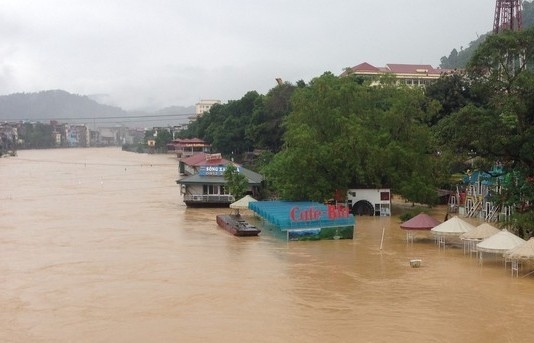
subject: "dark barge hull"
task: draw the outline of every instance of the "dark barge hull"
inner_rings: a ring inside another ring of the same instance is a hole
[[[241,219],[241,217],[234,215],[217,215],[216,218],[217,224],[222,228],[231,233],[235,236],[256,236],[262,231],[254,226],[249,224],[245,221]]]

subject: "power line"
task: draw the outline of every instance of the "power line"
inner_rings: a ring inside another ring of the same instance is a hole
[[[83,117],[69,117],[37,118],[33,118],[30,120],[40,121],[58,120],[56,121],[64,120],[89,120],[93,121],[96,120],[119,119],[129,119],[152,118],[157,118],[188,117],[192,117],[197,115],[195,114],[166,114],[164,115],[138,115],[116,116],[105,116]],[[19,118],[15,119],[11,118],[5,118],[1,120],[8,121],[14,121],[25,120]]]

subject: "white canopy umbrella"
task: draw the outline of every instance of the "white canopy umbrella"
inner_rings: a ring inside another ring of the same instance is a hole
[[[511,268],[512,276],[518,276],[519,266],[519,260],[525,260],[534,259],[534,237],[531,237],[529,240],[522,244],[517,246],[512,249],[507,251],[504,255],[505,259],[510,260],[512,264]]]
[[[499,229],[487,223],[483,223],[467,232],[460,235],[460,238],[465,242],[467,242],[467,248],[464,243],[464,252],[468,251],[470,254],[474,252],[476,253],[476,243],[477,243],[500,232]]]
[[[253,196],[247,195],[233,203],[230,204],[230,208],[237,209],[248,209],[248,206],[250,202],[256,202],[257,200],[252,197]]]
[[[431,229],[431,231],[434,235],[438,236],[438,245],[445,245],[445,236],[455,236],[457,237],[475,228],[475,226],[463,220],[456,216],[442,223]]]
[[[510,259],[521,259],[525,260],[530,259],[534,259],[534,237],[531,237],[529,240],[522,244],[517,246],[516,247],[512,249],[507,251],[504,255],[506,257]]]
[[[511,233],[505,229],[503,229],[498,233],[484,240],[476,245],[477,251],[482,252],[486,252],[496,254],[503,254],[510,250],[515,248],[521,245],[527,241]],[[480,253],[480,263],[482,263],[482,253]],[[505,269],[507,260],[505,258]]]
[[[459,236],[475,228],[475,226],[461,219],[457,216],[456,216],[438,225],[431,229],[432,233],[437,235],[452,236]]]
[[[491,253],[501,253],[503,254],[508,251],[515,248],[520,245],[526,242],[525,240],[514,234],[505,229],[503,229],[498,233],[484,240],[476,245],[478,251],[486,252]]]
[[[461,234],[460,238],[464,240],[479,240],[481,241],[494,235],[500,232],[501,231],[497,228],[487,223],[482,223],[480,225],[465,233]]]
[[[256,202],[257,200],[252,197],[253,196],[247,195],[242,198],[230,204],[230,208],[235,209],[235,214],[238,215],[239,215],[239,210],[242,209],[246,209],[250,208],[248,207],[250,202]]]

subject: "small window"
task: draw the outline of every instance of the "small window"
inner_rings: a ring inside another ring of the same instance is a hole
[[[380,196],[381,201],[389,201],[390,199],[390,193],[388,192],[382,192],[381,191]]]

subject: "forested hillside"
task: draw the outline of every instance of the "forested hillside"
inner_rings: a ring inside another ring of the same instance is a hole
[[[0,96],[0,119],[5,120],[27,120],[44,121],[52,119],[67,118],[85,118],[126,115],[125,111],[117,107],[100,104],[86,96],[76,95],[60,90],[48,90],[35,93],[22,93]]]
[[[486,38],[491,32],[480,35],[476,40],[470,42],[468,48],[460,47],[459,51],[455,48],[450,52],[449,56],[443,56],[441,59],[440,67],[449,69],[464,68],[466,67],[467,63],[473,55],[476,49]],[[534,1],[529,2],[524,0],[523,7],[523,28],[528,28],[534,24]]]
[[[193,114],[195,110],[194,106],[185,107],[175,106],[164,108],[152,113],[140,111],[128,112],[119,107],[101,104],[90,97],[74,94],[61,90],[48,90],[34,93],[22,93],[0,96],[0,121],[19,121],[23,120],[45,122],[52,120],[71,123],[83,122],[89,119],[93,122],[96,118],[98,123],[106,125],[122,124],[126,126],[165,126],[172,121],[176,123],[187,120],[187,115]]]
[[[505,31],[496,35],[489,35],[480,45],[467,65],[466,72],[445,76],[425,88],[400,87],[392,76],[383,76],[376,87],[370,87],[374,81],[355,76],[339,77],[328,72],[305,83],[279,85],[263,96],[252,90],[238,100],[215,106],[181,133],[185,137],[199,137],[212,144],[213,149],[238,162],[245,153],[262,150],[252,167],[266,176],[268,196],[291,200],[306,200],[325,201],[338,192],[351,188],[391,188],[393,192],[412,202],[431,204],[437,201],[436,188],[454,189],[458,181],[450,176],[475,169],[489,171],[497,162],[502,168],[502,175],[508,175],[507,192],[493,195],[496,204],[520,204],[523,212],[515,214],[511,230],[525,238],[533,236],[534,204],[534,117],[534,72],[525,66],[534,60],[534,27],[519,32]],[[525,57],[521,66],[508,64],[510,53],[520,50]]]

